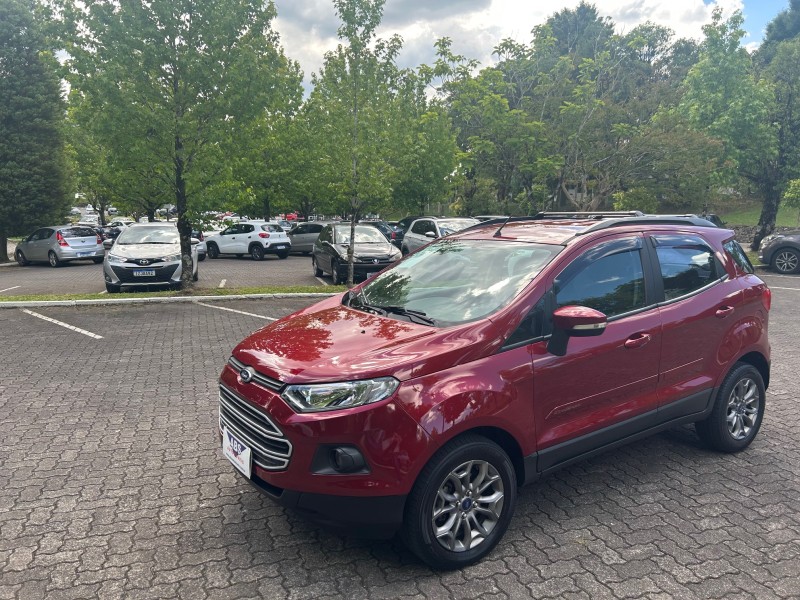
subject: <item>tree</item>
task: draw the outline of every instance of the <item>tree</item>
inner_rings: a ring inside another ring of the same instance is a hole
[[[783,195],[783,203],[787,206],[793,208],[798,209],[798,225],[800,225],[800,179],[794,179],[789,181]]]
[[[93,137],[102,145],[121,176],[116,181],[132,187],[118,191],[120,196],[133,197],[137,190],[161,190],[170,196],[177,209],[183,259],[184,284],[191,285],[191,210],[200,208],[203,191],[230,181],[228,162],[243,153],[236,136],[263,113],[280,113],[290,90],[299,90],[299,68],[282,54],[270,25],[276,13],[274,3],[255,0],[233,0],[222,4],[213,0],[134,0],[130,2],[61,0],[68,33],[68,76],[73,89],[97,115],[90,124]]]
[[[71,202],[63,135],[64,105],[52,55],[45,46],[45,41],[36,27],[32,12],[33,4],[24,0],[0,0],[0,262],[8,262],[7,237],[28,231],[32,228],[63,219]]]

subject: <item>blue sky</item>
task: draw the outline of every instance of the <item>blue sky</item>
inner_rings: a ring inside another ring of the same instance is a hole
[[[532,28],[544,22],[550,15],[565,8],[575,8],[581,0],[386,0],[379,36],[384,37],[398,33],[404,38],[404,47],[398,62],[404,67],[415,67],[423,63],[430,64],[434,59],[434,40],[443,37],[451,38],[453,52],[479,60],[483,66],[492,63],[492,49],[502,39],[511,38],[524,43],[530,42]],[[611,17],[620,34],[646,21],[670,27],[678,37],[702,38],[702,25],[709,22],[713,8],[720,7],[726,17],[738,9],[743,12],[748,35],[742,42],[750,49],[756,48],[762,38],[766,24],[789,5],[789,0],[593,0],[587,0],[595,5],[601,15]],[[339,24],[331,0],[275,0],[279,16],[275,25],[287,54],[301,64],[308,85],[311,72],[320,69],[325,51],[335,48],[338,42],[336,31]]]

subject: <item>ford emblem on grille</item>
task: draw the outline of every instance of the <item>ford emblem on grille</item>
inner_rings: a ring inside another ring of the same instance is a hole
[[[248,383],[252,381],[254,373],[252,369],[248,367],[241,370],[239,373],[240,378],[243,383]]]

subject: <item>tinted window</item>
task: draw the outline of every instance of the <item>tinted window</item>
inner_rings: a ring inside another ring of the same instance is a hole
[[[94,230],[90,228],[84,227],[74,227],[60,230],[64,238],[69,238],[90,237],[94,237],[96,234]]]
[[[733,240],[731,240],[724,245],[725,249],[731,256],[735,262],[744,273],[754,273],[754,267],[739,243]]]
[[[432,222],[428,220],[418,220],[412,225],[411,229],[411,233],[423,235],[428,232],[436,232]]]
[[[279,225],[275,224],[264,224],[260,226],[263,231],[272,232],[284,232],[283,228]]]
[[[560,282],[558,286],[556,300],[558,306],[577,305],[593,308],[602,312],[610,317],[645,307],[645,289],[640,249],[630,249],[601,257],[587,264],[567,281]]]
[[[694,236],[654,236],[663,283],[665,301],[689,294],[720,278],[724,274],[724,270],[716,259],[713,252],[703,240]]]
[[[318,238],[318,242],[323,243],[321,242],[330,241],[332,236],[332,228],[326,226],[321,232]]]
[[[504,348],[509,348],[517,346],[524,343],[529,343],[550,333],[549,319],[545,320],[545,304],[547,296],[544,296],[536,305],[525,317],[512,335],[508,338],[504,344]]]
[[[311,233],[319,233],[323,230],[323,226],[318,224],[313,224],[308,227],[308,232]]]
[[[245,225],[240,225],[240,231],[243,233],[249,233],[254,231],[255,227],[253,225],[247,224],[243,224]]]
[[[309,226],[305,225],[296,225],[290,232],[290,234],[295,235],[303,234],[307,232]]]

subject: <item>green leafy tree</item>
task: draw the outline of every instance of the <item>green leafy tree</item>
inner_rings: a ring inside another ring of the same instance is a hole
[[[789,181],[783,194],[783,203],[790,208],[798,209],[798,225],[800,225],[800,179],[794,179]]]
[[[63,121],[64,107],[54,59],[34,21],[32,3],[21,0],[0,0],[0,262],[8,262],[7,241],[9,236],[22,234],[35,227],[61,221],[67,213],[70,202],[67,161],[64,149]]]
[[[299,69],[283,55],[271,23],[276,14],[273,3],[254,0],[234,0],[220,4],[211,0],[135,0],[131,2],[62,0],[61,11],[67,26],[68,76],[74,92],[81,95],[80,102],[95,111],[96,118],[91,122],[92,135],[110,156],[111,163],[122,174],[117,180],[132,187],[118,192],[120,196],[135,197],[135,190],[162,190],[177,208],[184,268],[184,282],[189,284],[192,270],[190,242],[192,212],[201,208],[205,190],[231,184],[228,161],[243,153],[236,136],[262,114],[281,112],[287,94],[282,90],[299,88]]]

